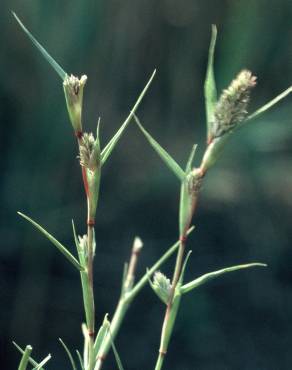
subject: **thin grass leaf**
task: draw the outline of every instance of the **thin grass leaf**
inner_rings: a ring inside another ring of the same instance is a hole
[[[212,31],[208,57],[208,62],[206,75],[204,87],[205,99],[206,112],[207,120],[207,131],[209,135],[212,123],[213,122],[214,110],[217,100],[217,92],[215,79],[214,74],[214,54],[216,42],[217,34],[217,29],[215,25],[212,25]]]
[[[163,149],[160,145],[144,128],[136,115],[134,115],[135,120],[138,126],[144,135],[149,143],[154,149],[167,166],[179,179],[182,182],[185,177],[185,173],[175,160],[171,157],[167,151]]]
[[[150,269],[147,269],[146,273],[143,276],[126,296],[127,300],[132,300],[139,292],[148,282],[149,276],[150,276],[157,270],[158,270],[161,265],[176,251],[180,244],[180,241],[177,241],[175,244],[170,247]],[[194,230],[194,226],[193,226],[188,230],[187,235],[188,235]]]
[[[124,368],[122,364],[121,360],[115,345],[111,335],[111,333],[108,334],[110,334],[110,338],[111,344],[113,351],[116,362],[119,370],[124,370]]]
[[[72,355],[70,351],[66,345],[60,337],[59,340],[67,354],[70,361],[71,365],[73,369],[73,370],[77,370],[77,368],[74,360]]]
[[[192,167],[195,154],[197,148],[197,144],[194,144],[190,153],[187,163],[185,171],[186,175],[187,174],[190,172]]]
[[[79,351],[77,349],[76,351],[80,364],[81,370],[85,370],[83,363],[82,357]]]
[[[187,255],[184,261],[183,266],[181,270],[181,272],[179,280],[179,284],[181,285],[183,283],[186,267],[189,259],[192,252],[191,249],[187,254]]]
[[[67,75],[65,71],[63,69],[49,54],[45,49],[34,37],[30,32],[24,25],[20,20],[17,15],[13,12],[12,13],[13,15],[19,24],[22,29],[29,38],[31,41],[40,52],[48,63],[49,63],[61,78],[63,81]]]
[[[96,337],[94,344],[94,358],[97,358],[98,354],[99,351],[104,340],[108,333],[109,327],[109,322],[107,318],[108,314],[106,314],[102,325],[99,330]]]
[[[83,250],[80,246],[80,245],[76,232],[74,221],[72,219],[72,226],[74,239],[76,247],[78,254],[80,265],[82,266],[83,270],[85,270],[86,264],[86,258]]]
[[[238,270],[254,267],[260,266],[261,267],[265,267],[268,265],[261,263],[252,263],[248,264],[238,265],[222,269],[212,272],[205,274],[189,283],[188,283],[184,285],[180,288],[181,293],[186,293],[209,281],[226,273]]]
[[[116,133],[101,152],[101,161],[102,165],[105,163],[121,137],[124,131],[130,122],[133,117],[133,116],[142,100],[150,85],[156,73],[155,69],[149,80],[138,98],[130,113],[122,125]]]
[[[85,323],[82,323],[82,326],[81,326],[84,339],[83,356],[83,361],[85,369],[88,369],[89,357],[89,346],[90,338],[89,336],[87,327]]]
[[[24,354],[25,351],[18,345],[17,344],[17,343],[13,341],[12,344],[13,342],[13,344],[17,349],[20,353]],[[31,357],[29,357],[29,363],[36,367],[36,366],[40,365]],[[41,370],[45,370],[42,368],[38,369]]]
[[[79,263],[75,257],[57,240],[50,234],[41,226],[29,217],[21,212],[17,212],[19,215],[28,221],[55,245],[60,252],[80,271],[83,271],[84,269]]]
[[[30,355],[32,351],[32,346],[28,345],[27,345],[22,355],[22,357],[19,365],[18,370],[26,370],[29,362]]]
[[[268,110],[281,100],[291,93],[292,91],[292,86],[289,87],[289,88],[284,91],[276,97],[269,102],[264,105],[253,113],[248,116],[243,122],[244,123],[253,119],[257,117]]]
[[[51,359],[51,355],[50,354],[40,362],[37,366],[32,369],[33,370],[40,370],[42,369],[42,365],[43,366]]]

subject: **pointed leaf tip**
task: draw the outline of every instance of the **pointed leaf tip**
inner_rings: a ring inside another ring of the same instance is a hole
[[[77,370],[77,368],[73,357],[69,349],[66,344],[65,344],[61,338],[57,338],[59,339],[59,341],[63,347],[68,357],[73,370]]]
[[[160,157],[162,160],[166,165],[178,178],[182,182],[185,177],[185,173],[179,165],[167,151],[163,148],[161,146],[150,134],[143,126],[140,121],[138,117],[134,114],[134,118],[139,128],[146,138],[149,143]]]
[[[51,56],[46,50],[36,39],[31,33],[24,25],[18,17],[15,12],[12,11],[12,14],[24,32],[26,34],[33,44],[39,51],[43,56],[48,63],[50,64],[60,77],[63,81],[67,75],[67,74],[63,69]]]
[[[214,111],[217,100],[217,91],[214,72],[214,57],[217,35],[217,28],[213,23],[211,30],[211,38],[208,55],[208,59],[207,68],[204,86],[205,101],[205,105],[207,120],[207,132],[208,140],[210,137],[213,123],[213,119]]]
[[[103,149],[101,153],[101,161],[102,165],[103,165],[111,154],[113,150],[122,136],[125,130],[131,121],[143,98],[151,84],[154,77],[156,73],[155,69],[136,101],[128,116],[124,122],[113,137],[111,139]]]
[[[79,271],[84,271],[84,269],[73,255],[69,252],[67,248],[63,245],[40,225],[29,217],[21,212],[16,212],[22,217],[32,224],[35,228],[41,232],[47,239],[51,241],[54,246],[74,265]]]
[[[205,274],[190,282],[182,286],[180,290],[182,294],[186,293],[209,281],[222,275],[226,273],[248,268],[255,267],[266,267],[267,265],[263,263],[259,263],[255,262],[257,263],[252,263],[233,266],[225,268]]]

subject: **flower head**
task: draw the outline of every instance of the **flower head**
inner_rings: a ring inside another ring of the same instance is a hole
[[[70,76],[66,76],[64,80],[63,85],[69,116],[74,130],[77,134],[82,132],[82,124],[81,120],[82,112],[83,96],[83,92],[84,86],[87,80],[87,76],[83,75],[80,79],[72,75]]]
[[[95,140],[95,139],[92,133],[84,133],[81,138],[80,140],[79,147],[79,154],[80,162],[81,166],[82,166],[92,171],[93,171],[98,168],[100,161],[100,153],[98,140]]]
[[[214,138],[222,136],[233,129],[244,120],[247,114],[247,109],[250,98],[251,89],[256,86],[256,77],[248,70],[242,70],[232,82],[228,88],[224,90],[219,99],[215,108],[214,115],[214,124],[212,128],[212,137]]]

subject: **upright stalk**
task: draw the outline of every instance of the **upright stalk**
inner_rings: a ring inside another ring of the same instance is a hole
[[[175,293],[181,272],[183,263],[183,260],[187,236],[185,235],[180,238],[180,243],[177,255],[175,267],[172,280],[170,296],[167,305],[163,322],[159,352],[155,368],[155,370],[161,370],[167,351],[169,341],[171,336],[177,313],[179,308],[180,300],[180,296],[175,297]]]
[[[97,356],[96,366],[95,364],[94,370],[99,370],[101,369],[105,359],[108,352],[111,347],[111,343],[116,336],[119,330],[123,320],[133,298],[134,298],[134,294],[131,294],[134,283],[136,270],[138,259],[141,249],[143,245],[140,238],[135,238],[133,245],[130,259],[129,264],[125,266],[126,272],[123,279],[120,298],[111,321],[109,332],[102,344]]]
[[[180,227],[179,248],[177,254],[175,266],[173,274],[170,293],[166,309],[162,327],[160,344],[158,358],[155,366],[155,370],[161,370],[168,349],[168,345],[171,337],[181,300],[181,294],[176,290],[180,282],[184,260],[184,256],[188,234],[187,230],[188,230],[194,213],[196,208],[199,185],[198,181],[195,185],[194,189],[190,193],[190,187],[186,180],[183,180],[181,187],[180,202]],[[196,180],[200,181],[202,175],[201,173],[199,179]]]
[[[85,370],[93,370],[95,364],[94,351],[95,329],[95,313],[94,290],[93,270],[94,250],[94,234],[95,216],[99,190],[99,183],[100,173],[97,173],[97,168],[94,168],[89,171],[88,165],[86,162],[85,156],[91,157],[88,141],[89,137],[87,134],[83,135],[82,130],[74,133],[77,137],[80,156],[80,161],[82,172],[82,177],[87,200],[87,239],[83,247],[84,249],[82,258],[86,267],[85,272],[81,272],[81,278],[86,322],[86,326],[88,337],[88,347],[86,352],[84,353],[88,355],[88,359],[84,359],[84,363],[88,365]],[[84,153],[86,148],[89,153]]]
[[[94,353],[93,346],[94,348],[95,325],[95,305],[94,301],[93,278],[93,259],[94,255],[93,248],[93,226],[92,221],[88,216],[87,223],[87,229],[88,251],[88,265],[87,269],[89,289],[90,295],[89,294],[90,300],[90,304],[92,312],[91,320],[87,324],[88,333],[89,337],[89,346],[88,350],[89,362],[89,370],[93,370],[94,366]],[[88,215],[90,208],[88,205]]]

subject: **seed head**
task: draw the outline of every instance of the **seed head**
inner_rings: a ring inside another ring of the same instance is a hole
[[[83,92],[84,86],[87,80],[87,76],[83,75],[80,79],[72,75],[68,76],[64,79],[63,86],[69,115],[74,131],[77,133],[82,132],[82,127],[81,118],[82,112],[83,96]]]
[[[220,137],[231,130],[244,120],[247,114],[247,109],[250,98],[251,89],[256,86],[256,77],[248,70],[242,70],[232,82],[228,88],[223,91],[215,108],[214,115],[214,124],[212,130],[212,138]]]
[[[201,188],[203,175],[201,170],[198,168],[193,168],[191,172],[187,175],[187,180],[186,178],[188,189],[188,191],[191,196],[196,196]]]
[[[170,280],[164,274],[159,271],[155,272],[153,280],[152,287],[156,293],[162,300],[163,302],[167,304],[171,293],[171,288],[172,288]]]
[[[88,238],[87,234],[85,234],[81,237],[82,236],[78,236],[79,244],[81,249],[87,251],[88,247]]]
[[[84,133],[80,141],[79,148],[79,157],[81,166],[93,171],[98,167],[100,159],[99,156],[99,146],[92,133]]]

